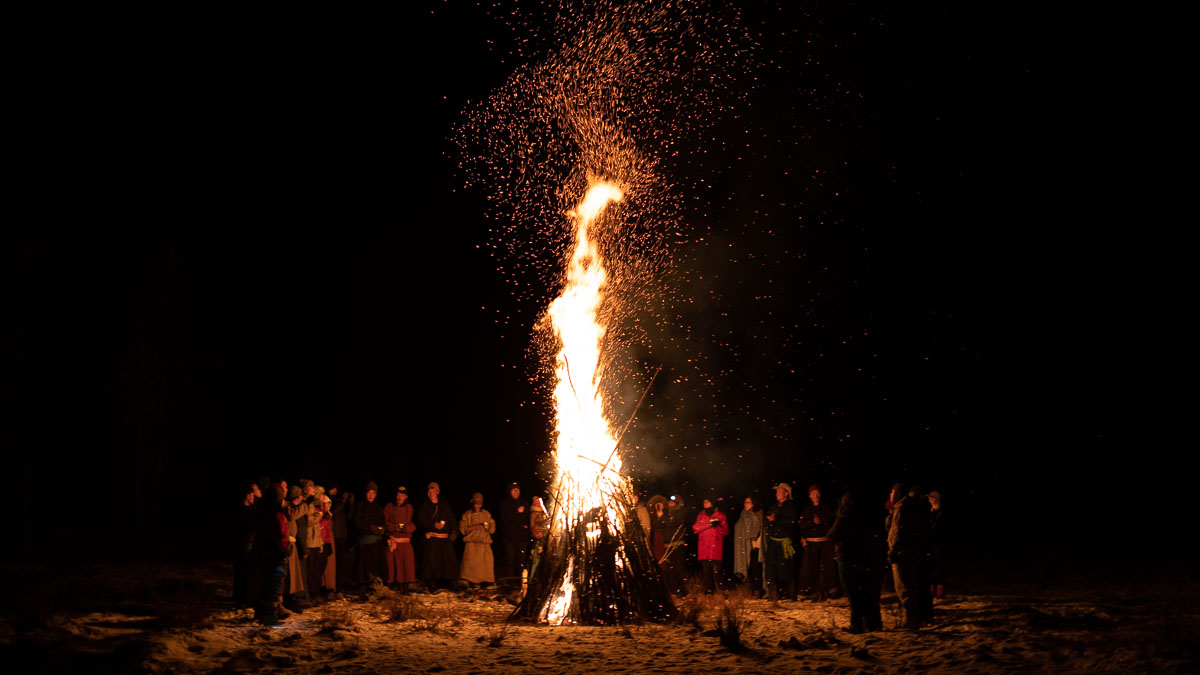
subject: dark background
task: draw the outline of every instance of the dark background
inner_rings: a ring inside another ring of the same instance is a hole
[[[264,474],[391,488],[437,480],[458,511],[477,489],[494,505],[511,479],[541,490],[550,422],[527,344],[539,308],[513,299],[491,257],[482,193],[463,190],[451,135],[463,109],[499,85],[524,58],[512,55],[518,35],[472,3],[418,3],[378,15],[309,10],[78,10],[44,13],[25,22],[18,137],[17,224],[7,237],[10,414],[4,441],[12,527],[21,549],[37,555],[220,554],[220,516],[240,495],[240,484]],[[706,239],[676,253],[684,295],[708,300],[679,309],[695,340],[663,360],[664,372],[631,434],[645,457],[632,459],[640,486],[689,500],[712,491],[732,502],[781,480],[826,484],[827,494],[865,484],[882,501],[892,480],[913,480],[945,494],[964,553],[1021,557],[1031,550],[1110,564],[1114,553],[1170,549],[1183,492],[1182,386],[1191,382],[1181,355],[1187,280],[1155,209],[1167,190],[1155,176],[1153,94],[1135,20],[1117,15],[1056,16],[1030,5],[749,3],[746,19],[764,64],[739,118],[719,121],[713,132],[738,142],[708,149],[714,207],[684,216]],[[716,382],[686,377],[695,353]],[[697,392],[725,404],[719,414],[697,403]]]

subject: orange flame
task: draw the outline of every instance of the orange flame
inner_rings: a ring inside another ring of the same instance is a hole
[[[620,201],[624,194],[614,183],[592,180],[583,199],[572,214],[577,222],[575,248],[567,269],[567,282],[561,294],[550,304],[548,312],[555,333],[563,345],[556,358],[554,399],[556,415],[556,480],[553,488],[558,500],[554,526],[560,532],[565,532],[593,509],[604,509],[612,526],[618,528],[622,526],[610,495],[625,486],[619,455],[613,452],[618,439],[603,412],[604,402],[600,388],[601,366],[601,343],[606,330],[597,317],[607,277],[598,250],[587,231],[610,202]],[[548,605],[543,619],[555,626],[565,621],[574,591],[571,576],[573,564],[569,563],[558,593]],[[588,529],[588,538],[599,537],[599,529]]]

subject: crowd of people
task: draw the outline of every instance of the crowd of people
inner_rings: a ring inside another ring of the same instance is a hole
[[[492,585],[500,578],[517,579],[533,573],[542,557],[549,524],[543,500],[523,498],[519,483],[510,483],[494,518],[478,491],[460,516],[442,496],[438,482],[428,483],[422,503],[410,504],[408,488],[399,485],[392,500],[383,503],[376,482],[367,483],[360,498],[330,482],[325,488],[303,478],[295,484],[265,478],[248,486],[242,501],[234,568],[234,600],[240,607],[254,606],[256,621],[269,625],[347,590],[365,590],[380,582],[403,592]],[[845,492],[835,508],[816,485],[809,486],[804,505],[797,505],[791,484],[774,485],[774,502],[763,509],[752,496],[744,499],[732,529],[716,498],[705,498],[694,518],[678,498],[656,495],[636,502],[630,527],[640,527],[672,593],[720,593],[738,588],[769,600],[808,600],[819,602],[846,594],[851,608],[851,632],[881,631],[880,598],[886,581],[892,582],[903,611],[905,628],[917,630],[933,618],[933,599],[944,596],[940,494],[896,483],[881,511],[860,493]],[[726,574],[723,562],[732,547],[732,578]]]

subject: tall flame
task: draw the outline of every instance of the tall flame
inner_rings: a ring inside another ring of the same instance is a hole
[[[554,332],[563,344],[554,363],[557,381],[554,393],[556,432],[555,529],[560,532],[566,531],[595,509],[605,510],[612,527],[621,528],[621,523],[610,495],[623,486],[620,457],[614,451],[618,441],[605,415],[601,387],[601,345],[605,332],[598,315],[606,280],[606,273],[596,245],[589,236],[589,229],[610,202],[621,201],[622,190],[612,182],[593,180],[572,215],[576,220],[575,248],[567,268],[566,286],[548,309]],[[573,565],[569,565],[556,597],[548,605],[543,619],[556,626],[565,620],[575,590],[571,580]],[[589,529],[588,536],[599,535],[599,529]]]

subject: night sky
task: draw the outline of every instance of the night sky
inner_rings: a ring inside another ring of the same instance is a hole
[[[29,551],[77,547],[99,554],[163,551],[203,555],[213,518],[239,497],[239,484],[265,474],[392,488],[438,480],[457,511],[476,490],[496,504],[510,479],[540,491],[550,442],[548,400],[531,342],[532,326],[557,288],[514,288],[505,274],[482,190],[466,188],[454,135],[465,110],[499,87],[535,46],[488,10],[471,2],[413,2],[380,15],[322,10],[72,10],[30,20],[15,192],[22,206],[7,242],[10,409],[5,482],[16,489],[16,536]],[[739,498],[781,480],[884,491],[896,479],[942,491],[968,547],[985,549],[1001,536],[1090,551],[1111,536],[1168,531],[1181,502],[1184,399],[1178,393],[1185,304],[1173,299],[1190,285],[1154,231],[1162,189],[1149,174],[1145,65],[1111,39],[1112,17],[1052,17],[1036,7],[747,2],[744,26],[757,42],[755,71],[737,108],[687,149],[686,190],[703,181],[662,283],[673,291],[678,350],[655,345],[646,361],[664,367],[630,433],[635,477],[646,490]]]

